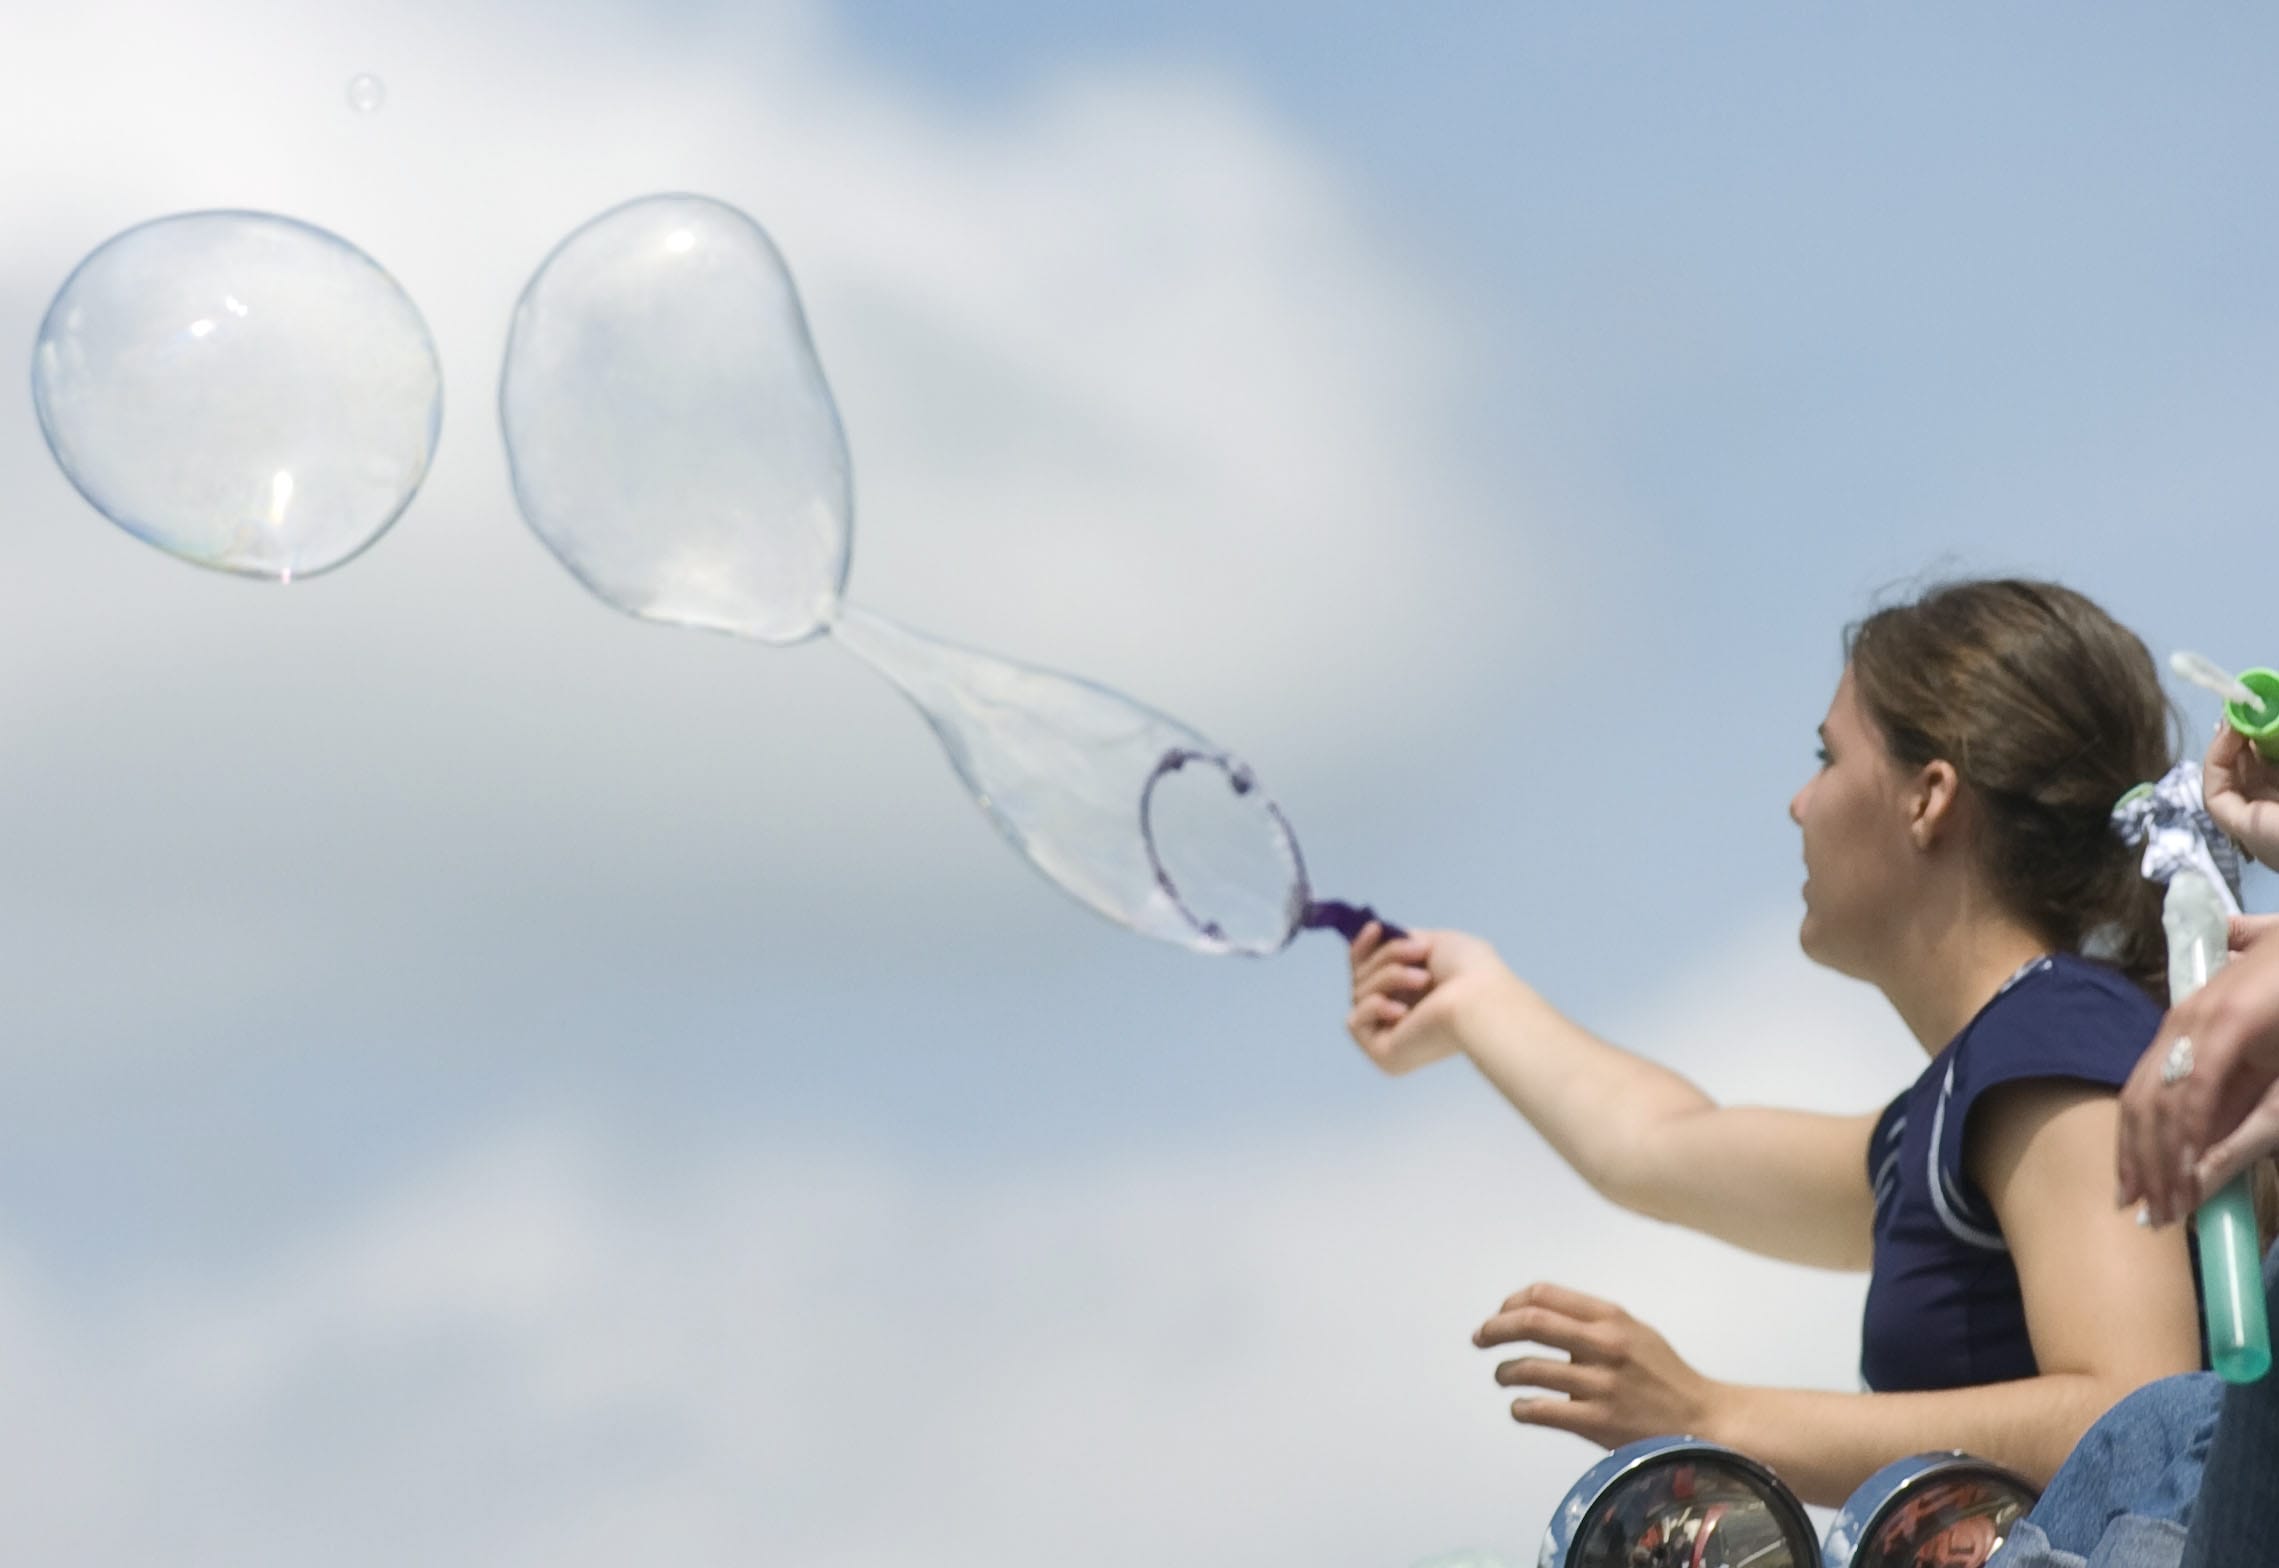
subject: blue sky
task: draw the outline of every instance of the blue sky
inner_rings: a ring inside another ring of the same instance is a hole
[[[0,427],[14,569],[3,575],[0,979],[0,1392],[22,1416],[0,1530],[71,1562],[888,1562],[1408,1562],[1469,1541],[1524,1558],[1584,1447],[1511,1427],[1466,1333],[1505,1291],[1546,1276],[1621,1298],[1713,1374],[1850,1386],[1857,1284],[1757,1264],[1607,1211],[1454,1067],[1388,1086],[1342,1040],[1343,964],[1322,937],[1265,964],[1193,958],[1096,921],[1006,854],[897,697],[826,644],[779,651],[638,624],[589,602],[514,517],[490,406],[508,307],[546,248],[586,216],[645,190],[703,189],[767,223],[798,276],[856,456],[855,601],[942,634],[1119,684],[1247,754],[1293,817],[1322,888],[1485,933],[1555,1000],[1730,1095],[1873,1106],[1919,1061],[1879,1004],[1793,954],[1799,860],[1784,804],[1806,772],[1846,622],[1922,572],[2028,570],[2083,587],[2147,636],[2239,664],[2276,659],[2258,566],[2275,496],[2271,20],[2254,10],[1470,8],[948,7],[355,7],[320,21],[249,0],[167,10],[121,0],[36,19],[0,71],[0,317],[22,345],[69,267],[120,227],[185,207],[263,206],[335,228],[391,267],[429,315],[446,363],[446,428],[433,477],[397,530],[341,573],[280,591],[194,572],[111,529],[56,474],[24,403]],[[350,112],[344,84],[369,69],[390,86],[379,114]]]

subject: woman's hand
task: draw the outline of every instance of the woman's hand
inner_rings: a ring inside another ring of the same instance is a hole
[[[1420,932],[1389,940],[1374,921],[1363,928],[1352,945],[1353,1005],[1347,1020],[1348,1033],[1378,1067],[1396,1076],[1458,1053],[1463,1047],[1459,1014],[1472,995],[1511,974],[1488,943],[1455,931]]]
[[[2188,1217],[2200,1202],[2259,1157],[2279,1149],[2279,916],[2237,917],[2232,922],[2233,959],[2194,994],[2172,1008],[2121,1094],[2116,1200],[2123,1206],[2140,1201],[2153,1224],[2166,1224]],[[2171,1055],[2180,1040],[2189,1040],[2190,1071],[2171,1082]]]
[[[1472,1336],[1478,1347],[1531,1344],[1562,1352],[1564,1356],[1524,1356],[1499,1363],[1494,1377],[1502,1386],[1549,1391],[1516,1399],[1511,1408],[1514,1420],[1576,1433],[1609,1448],[1645,1437],[1678,1434],[1706,1436],[1722,1387],[1681,1360],[1660,1334],[1613,1304],[1553,1284],[1537,1283],[1512,1296]]]
[[[2267,864],[2279,864],[2279,765],[2262,757],[2249,742],[2228,724],[2221,725],[2203,760],[2203,794],[2208,810],[2221,830],[2241,843],[2253,857]]]

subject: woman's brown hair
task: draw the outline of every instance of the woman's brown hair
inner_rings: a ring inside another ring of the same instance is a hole
[[[1954,767],[1981,807],[1980,865],[1997,897],[2056,948],[2077,952],[2090,945],[2164,1005],[2168,999],[2160,887],[2141,876],[2138,853],[2111,830],[2110,811],[2127,788],[2163,775],[2174,762],[2177,725],[2151,656],[2141,640],[2081,594],[2051,583],[2008,579],[1963,581],[1934,586],[1911,602],[1879,610],[1846,631],[1847,649],[1858,697],[1898,762],[1911,769],[1942,758]]]

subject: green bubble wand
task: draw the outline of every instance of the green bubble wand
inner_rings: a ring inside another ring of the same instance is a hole
[[[2204,1200],[2193,1216],[2205,1318],[2212,1365],[2228,1383],[2251,1383],[2268,1373],[2271,1360],[2259,1241],[2249,1172],[2242,1172]],[[2216,884],[2198,870],[2185,869],[2173,875],[2164,898],[2163,923],[2168,938],[2171,1002],[2179,1002],[2200,988],[2227,959],[2229,912]],[[2164,1074],[2189,1072],[2189,1049],[2164,1066]]]
[[[2253,667],[2233,676],[2202,654],[2180,651],[2170,655],[2170,669],[2179,676],[2224,698],[2226,722],[2253,745],[2266,760],[2279,761],[2279,671]]]

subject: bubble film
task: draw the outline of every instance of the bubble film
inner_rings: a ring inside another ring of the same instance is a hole
[[[1289,942],[1307,905],[1304,868],[1286,824],[1243,765],[1179,722],[1096,684],[926,638],[875,615],[849,606],[831,627],[835,640],[886,676],[926,716],[954,768],[1006,839],[1050,879],[1097,912],[1149,936],[1208,953],[1271,953]]]

